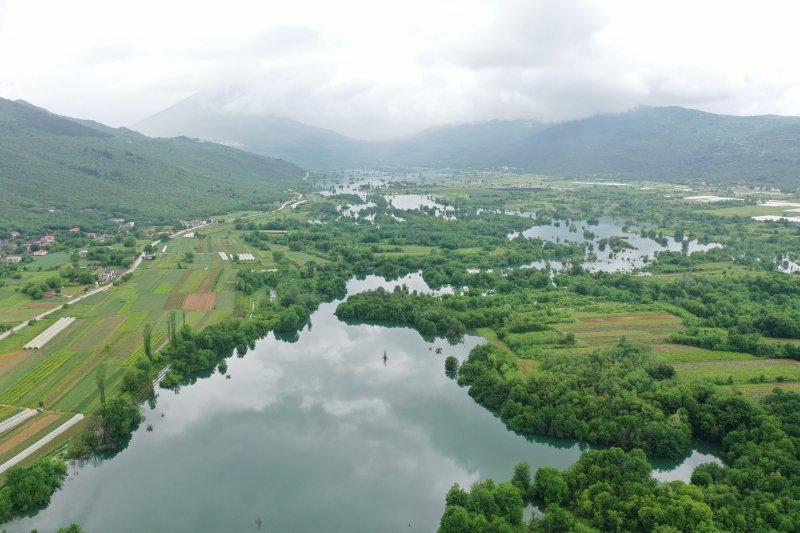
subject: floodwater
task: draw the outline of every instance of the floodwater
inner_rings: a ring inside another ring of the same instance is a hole
[[[292,531],[373,532],[378,531],[434,531],[443,510],[445,493],[455,481],[464,487],[481,478],[510,479],[515,463],[527,460],[533,469],[546,464],[564,468],[577,460],[582,447],[572,441],[526,438],[507,430],[503,423],[478,404],[444,372],[444,360],[449,354],[464,360],[470,349],[484,341],[468,334],[457,346],[440,339],[428,343],[414,329],[341,322],[333,315],[338,302],[323,304],[312,316],[312,326],[301,332],[296,343],[278,341],[272,334],[257,342],[254,351],[228,360],[229,379],[218,373],[175,391],[160,391],[155,408],[143,407],[147,418],[124,451],[114,458],[95,464],[70,467],[69,477],[48,508],[35,517],[5,525],[10,532],[47,531],[75,522],[88,531],[140,532],[145,531],[209,532]],[[419,290],[428,290],[417,274],[393,283],[374,277],[349,282],[349,293],[403,282]],[[659,464],[661,479],[688,478],[685,460]],[[686,460],[695,463],[696,450]]]
[[[666,237],[666,243],[662,244],[639,233],[626,233],[624,221],[601,219],[595,224],[590,224],[586,221],[555,221],[548,225],[536,225],[520,233],[527,238],[558,243],[574,243],[590,245],[592,249],[587,251],[582,266],[586,271],[627,272],[646,266],[653,261],[659,252],[666,251],[682,252],[689,255],[693,253],[721,247],[718,243],[703,244],[696,240],[677,241],[672,237]],[[614,252],[609,243],[601,250],[601,240],[616,237],[624,239],[630,246]],[[545,262],[538,262],[527,266],[533,268],[545,268]],[[556,270],[563,269],[563,265],[552,263],[549,268]],[[519,233],[513,232],[508,235],[509,239],[519,237]]]
[[[454,207],[440,203],[435,195],[409,194],[393,194],[384,196],[389,205],[396,209],[407,211],[418,210],[422,208],[432,209],[435,215],[451,220],[455,220],[454,211]]]

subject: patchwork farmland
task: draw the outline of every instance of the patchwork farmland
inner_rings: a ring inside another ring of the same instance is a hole
[[[640,344],[658,360],[671,364],[675,369],[679,379],[687,381],[703,381],[751,395],[767,394],[777,387],[800,390],[800,362],[782,359],[768,360],[751,355],[737,352],[713,351],[695,347],[669,343],[667,338],[685,328],[680,318],[662,311],[649,309],[644,310],[630,309],[624,313],[610,305],[608,309],[598,309],[591,312],[581,311],[571,312],[574,322],[555,325],[562,334],[572,333],[576,340],[576,346],[562,351],[585,354],[597,349],[607,348],[619,342],[623,338],[629,342]],[[559,353],[552,349],[549,353]]]
[[[110,290],[98,293],[41,319],[0,341],[0,422],[22,414],[25,409],[41,409],[0,433],[0,463],[8,460],[79,413],[90,413],[101,405],[95,373],[99,364],[106,365],[106,397],[120,394],[123,375],[144,357],[142,333],[145,324],[152,325],[152,349],[159,349],[167,340],[166,322],[170,312],[176,312],[180,320],[196,330],[233,316],[242,316],[262,294],[247,296],[235,293],[236,272],[240,268],[272,268],[276,266],[269,251],[252,249],[228,223],[206,228],[193,237],[173,239],[156,247],[153,260],[143,261],[131,279]],[[28,319],[63,303],[63,298],[34,302],[13,288],[0,287],[0,322],[11,324]],[[62,437],[21,462],[27,464],[58,447]],[[45,255],[49,265],[58,268],[58,260],[68,260],[68,254]],[[67,438],[81,430],[86,421],[77,421],[65,432]],[[30,272],[29,279],[46,279],[52,272]],[[270,220],[270,214],[251,215],[258,220]],[[232,258],[244,255],[248,260],[246,266]]]

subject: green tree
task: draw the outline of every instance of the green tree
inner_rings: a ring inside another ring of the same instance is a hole
[[[61,487],[64,479],[67,474],[67,465],[62,461],[56,461],[48,459],[43,459],[26,468],[18,467],[10,469],[6,475],[6,484],[0,492],[0,519],[6,521],[16,516],[30,515],[47,506],[54,491]]]
[[[441,519],[439,529],[439,533],[462,533],[472,531],[471,524],[471,518],[469,513],[464,507],[458,506],[448,506],[445,511]]]
[[[106,399],[105,396],[106,380],[107,370],[107,366],[105,362],[99,364],[96,368],[96,381],[97,385],[100,395],[101,404],[105,404]]]
[[[560,533],[573,531],[576,524],[574,516],[567,510],[562,508],[558,504],[553,504],[547,506],[541,519],[536,524],[537,528],[536,531],[541,531],[547,533]]]
[[[59,528],[56,533],[84,533],[84,531],[80,526],[80,525],[73,523],[66,527]]]
[[[152,359],[152,336],[151,325],[148,323],[146,323],[143,328],[143,343],[145,355],[150,359]]]
[[[543,466],[538,469],[534,477],[534,482],[532,486],[532,491],[535,498],[543,501],[548,504],[556,503],[560,503],[566,498],[569,489],[561,471],[555,467],[547,466]]]
[[[521,462],[515,466],[514,473],[511,483],[520,490],[523,495],[527,496],[530,485],[530,465],[526,462]]]
[[[177,346],[178,341],[177,336],[176,315],[175,311],[170,311],[168,319],[168,333],[170,344],[173,348]]]

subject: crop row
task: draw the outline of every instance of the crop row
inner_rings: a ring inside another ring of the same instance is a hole
[[[37,366],[7,390],[0,396],[0,402],[9,403],[14,403],[20,400],[40,382],[45,379],[72,356],[75,352],[61,351],[53,355]]]
[[[128,358],[123,361],[122,366],[125,367],[129,367],[134,365],[138,359],[144,355],[144,346],[140,345]],[[151,339],[151,345],[153,350],[156,350],[160,345],[166,335],[164,332],[153,332]]]

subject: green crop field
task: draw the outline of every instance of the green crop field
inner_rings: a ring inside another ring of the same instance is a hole
[[[800,362],[780,359],[755,359],[749,360],[738,359],[726,361],[703,361],[673,364],[680,377],[687,380],[698,379],[736,384],[759,383],[770,383],[775,386],[783,382],[800,382]]]
[[[69,419],[73,415],[67,414],[57,414],[46,412],[30,418],[20,425],[7,432],[3,435],[3,439],[0,443],[0,463],[7,461],[29,446],[33,444],[52,431]]]
[[[58,301],[46,300],[32,301],[29,296],[16,291],[11,287],[0,288],[0,323],[6,324],[10,326],[15,325],[20,322],[34,317],[48,310],[58,306],[62,302]]]
[[[650,345],[663,342],[666,337],[681,330],[683,326],[680,319],[672,315],[661,313],[642,314],[632,313],[623,315],[607,314],[600,312],[576,312],[571,315],[575,318],[575,322],[564,324],[560,324],[556,327],[563,333],[574,333],[581,347],[600,348],[616,344],[623,337],[630,342],[636,342]],[[610,308],[609,312],[613,313],[616,309]]]
[[[576,337],[576,346],[567,350],[573,353],[587,353],[593,350],[607,348],[616,344],[624,337],[626,341],[643,345],[655,359],[672,364],[676,370],[678,378],[687,381],[700,380],[723,386],[734,386],[745,394],[761,394],[765,388],[792,388],[800,379],[800,363],[794,361],[765,359],[738,352],[715,351],[666,342],[669,336],[684,329],[681,319],[669,314],[656,312],[621,314],[614,304],[608,304],[590,312],[583,311],[571,312],[575,322],[556,325],[560,333],[573,333]],[[527,345],[539,345],[553,349],[558,339],[553,337],[550,331],[508,335],[505,342],[514,350]],[[602,313],[603,307],[609,314]]]
[[[750,361],[757,358],[751,355],[738,352],[720,351],[715,351],[689,346],[673,344],[661,344],[653,346],[653,354],[656,359],[672,364],[683,363],[721,361]]]
[[[221,260],[215,250],[226,250],[231,253],[250,251],[262,261],[257,267],[276,267],[271,252],[260,252],[241,240],[241,233],[233,230],[232,224],[222,224],[207,233],[218,236],[200,239],[179,237],[166,243],[167,253],[161,253],[163,243],[156,247],[156,260],[143,262],[130,280],[75,304],[0,341],[0,421],[18,412],[24,407],[44,406],[65,414],[42,428],[26,425],[30,436],[21,429],[0,436],[0,451],[4,442],[14,444],[1,457],[16,453],[62,422],[70,413],[89,412],[99,406],[99,394],[94,371],[102,363],[107,364],[106,395],[119,394],[123,375],[145,356],[141,332],[145,324],[151,324],[153,350],[159,349],[166,341],[166,321],[170,311],[177,311],[178,319],[197,330],[235,315],[243,315],[259,295],[246,296],[234,292],[237,270],[249,266]],[[29,281],[44,281],[58,273],[43,270],[69,261],[69,253],[63,252],[40,257],[20,279],[0,288],[0,323],[14,325],[62,302],[63,298],[36,302],[14,289]],[[22,346],[63,316],[71,316],[79,319],[40,350],[21,350]],[[303,252],[291,252],[298,263],[324,260]],[[186,262],[186,252],[194,253],[194,262]],[[69,287],[65,291],[81,292],[81,287]],[[140,245],[150,242],[142,239]]]
[[[399,251],[394,248],[396,247],[382,247],[380,252],[377,252],[377,255],[384,255],[388,256],[397,255],[428,255],[434,248],[429,246],[411,245],[404,245],[406,246],[401,246]],[[459,252],[460,254],[471,249],[460,249]]]
[[[57,252],[53,253],[49,253],[43,256],[34,256],[33,261],[28,267],[32,270],[40,269],[45,270],[55,266],[70,262],[69,261],[69,253],[65,252]]]
[[[21,412],[23,409],[15,407],[4,405],[0,405],[0,422],[1,422]]]

